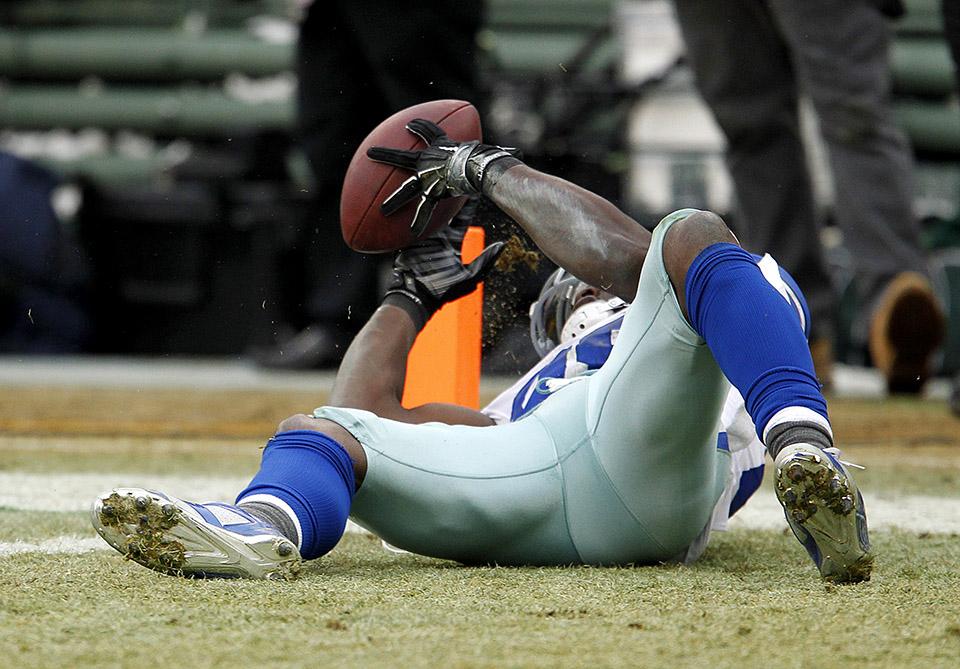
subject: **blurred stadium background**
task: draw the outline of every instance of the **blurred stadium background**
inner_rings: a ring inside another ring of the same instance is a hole
[[[171,2],[87,0],[11,0],[0,5],[0,149],[3,153],[0,193],[25,203],[0,215],[0,350],[8,352],[63,352],[243,356],[252,346],[269,342],[303,303],[303,283],[285,268],[299,231],[311,225],[303,205],[310,187],[309,169],[294,136],[293,55],[302,3],[291,0],[178,0]],[[489,0],[477,42],[485,128],[489,136],[521,147],[531,164],[560,174],[608,196],[648,226],[679,206],[704,206],[729,215],[731,187],[722,159],[723,139],[694,90],[669,0]],[[950,57],[942,36],[938,0],[909,0],[907,17],[897,22],[893,59],[897,117],[913,142],[918,157],[916,207],[922,219],[936,286],[952,317],[940,372],[945,375],[960,368],[960,118]],[[517,371],[529,358],[504,363],[501,348],[526,351],[514,326],[544,271],[539,271],[500,317],[497,334],[485,338],[488,371]],[[846,323],[853,311],[849,264],[837,229],[828,227],[825,240]],[[835,347],[840,361],[862,365],[865,353],[851,346],[842,327]],[[831,202],[828,178],[819,178],[816,191],[828,221]],[[817,175],[828,173],[813,133],[808,133]],[[43,213],[42,198],[52,201],[55,221]]]
[[[882,381],[841,327],[831,411],[839,440],[853,460],[869,466],[862,479],[880,556],[874,582],[860,589],[824,589],[790,536],[770,493],[693,568],[551,570],[451,569],[449,563],[387,553],[357,533],[278,596],[274,583],[177,583],[120,560],[93,535],[85,508],[100,489],[123,484],[162,485],[175,494],[229,498],[256,466],[264,439],[284,416],[322,404],[333,380],[329,371],[265,372],[249,361],[250,348],[271,342],[303,305],[306,286],[288,270],[297,239],[315,223],[308,218],[309,169],[296,141],[293,60],[302,0],[5,0],[0,11],[0,653],[13,666],[130,666],[189,658],[191,666],[306,666],[320,656],[339,666],[761,666],[774,648],[781,666],[956,666],[960,639],[960,455],[960,425],[942,402],[960,365],[960,113],[950,57],[942,36],[939,0],[907,0],[908,15],[897,22],[892,64],[897,115],[918,157],[916,198],[936,289],[949,311],[949,336],[926,398],[886,398]],[[701,206],[729,215],[731,194],[720,134],[692,86],[670,0],[487,0],[477,49],[487,135],[522,148],[530,163],[601,192],[648,226],[679,206]],[[527,339],[526,308],[550,267],[540,266],[524,278],[489,282],[481,400],[488,400],[535,355]],[[844,324],[854,312],[849,263],[840,233],[831,225],[824,236]],[[819,203],[829,221],[831,198],[822,151],[809,131]],[[490,234],[517,232],[494,220]]]

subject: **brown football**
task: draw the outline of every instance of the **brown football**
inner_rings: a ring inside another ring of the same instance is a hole
[[[418,200],[413,201],[389,216],[381,215],[380,204],[413,173],[371,160],[366,155],[368,148],[375,146],[411,150],[423,148],[421,140],[404,127],[408,122],[417,118],[427,119],[439,125],[453,141],[481,140],[480,117],[475,107],[468,102],[457,100],[437,100],[416,105],[396,113],[378,125],[365,139],[357,149],[347,169],[341,194],[340,221],[344,240],[353,250],[369,253],[377,253],[398,250],[410,244],[413,240],[410,227]],[[429,225],[422,236],[429,234],[448,224],[464,204],[465,197],[442,199],[433,211]]]

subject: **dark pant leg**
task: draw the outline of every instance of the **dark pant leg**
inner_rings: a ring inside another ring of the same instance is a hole
[[[299,82],[297,98],[300,140],[313,172],[314,182],[309,220],[299,245],[305,268],[306,297],[303,307],[306,319],[330,328],[343,328],[345,337],[352,334],[366,319],[378,303],[377,278],[381,258],[360,254],[348,248],[342,238],[339,222],[339,201],[345,171],[356,148],[369,131],[388,115],[389,108],[375,85],[375,77],[357,55],[362,48],[348,19],[335,2],[313,4],[304,20],[297,49],[297,71]]]
[[[902,270],[925,271],[919,240],[919,227],[912,211],[912,152],[902,132],[894,124],[889,103],[890,79],[888,55],[890,36],[886,19],[873,0],[802,0],[769,0],[773,13],[794,55],[798,79],[817,110],[821,133],[827,146],[835,184],[835,216],[853,258],[865,316],[869,315],[869,307],[891,277]],[[861,322],[854,332],[865,338],[866,328]]]
[[[337,3],[348,22],[360,50],[353,56],[363,62],[373,78],[373,86],[393,112],[424,101],[447,98],[462,99],[478,104],[476,78],[476,36],[480,26],[483,3],[458,0],[433,0],[429,2],[394,3],[381,0],[343,0]]]
[[[955,78],[960,70],[960,0],[942,0],[942,10],[944,29],[944,35],[950,48],[955,70]]]
[[[796,80],[789,52],[763,0],[675,0],[680,24],[700,92],[712,110],[728,141],[727,157],[737,199],[739,217],[734,226],[745,247],[754,252],[769,252],[796,278],[810,305],[815,336],[829,335],[832,326],[833,294],[819,242],[820,222],[816,213],[805,153],[800,134]]]
[[[297,51],[299,124],[303,146],[314,172],[316,215],[302,244],[307,247],[307,276],[308,294],[305,309],[310,319],[328,324],[336,323],[352,335],[351,323],[362,324],[379,302],[377,287],[378,269],[388,256],[370,256],[351,251],[342,240],[339,224],[339,197],[346,168],[357,146],[375,126],[394,112],[417,103],[440,98],[475,99],[474,60],[475,36],[479,27],[481,3],[438,2],[426,3],[392,3],[381,0],[340,0],[313,4],[305,18]]]

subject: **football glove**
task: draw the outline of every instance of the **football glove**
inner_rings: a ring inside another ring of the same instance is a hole
[[[461,246],[468,226],[466,217],[459,216],[448,226],[430,236],[415,242],[398,253],[394,262],[393,274],[387,288],[384,303],[402,307],[411,314],[419,330],[443,304],[471,293],[484,279],[493,267],[504,246],[504,242],[497,242],[486,247],[476,259],[464,266],[461,259]]]
[[[420,198],[410,227],[414,238],[419,237],[427,227],[432,213],[438,201],[443,198],[481,193],[485,174],[492,162],[508,160],[497,167],[502,170],[520,163],[515,149],[483,144],[477,141],[461,142],[452,141],[436,123],[422,119],[414,119],[406,125],[407,130],[421,139],[426,146],[423,150],[411,151],[382,147],[371,147],[366,154],[372,160],[414,172],[400,187],[384,200],[380,207],[381,214],[388,216],[415,199]]]

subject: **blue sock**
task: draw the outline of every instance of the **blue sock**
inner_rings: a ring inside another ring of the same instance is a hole
[[[722,371],[744,398],[746,408],[761,438],[771,418],[783,409],[800,407],[808,409],[828,420],[827,407],[814,370],[807,343],[796,309],[765,279],[751,254],[734,244],[718,243],[706,248],[695,258],[686,275],[685,289],[687,308],[692,326],[706,341]]]
[[[264,450],[260,469],[248,486],[237,497],[238,504],[251,495],[271,495],[285,503],[294,513],[299,524],[301,556],[305,559],[314,559],[330,551],[337,543],[343,534],[355,489],[353,464],[345,449],[333,439],[321,433],[307,430],[299,430],[281,433],[270,439]]]

